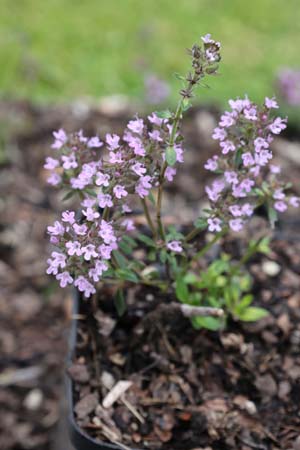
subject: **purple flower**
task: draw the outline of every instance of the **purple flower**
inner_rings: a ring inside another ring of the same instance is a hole
[[[52,252],[51,257],[53,258],[52,263],[55,267],[60,268],[58,267],[62,268],[66,267],[66,259],[67,257],[63,253],[55,252],[56,251]]]
[[[263,166],[267,165],[270,160],[271,160],[273,156],[271,151],[267,150],[261,150],[260,152],[255,154],[255,163],[259,165],[259,166]]]
[[[117,239],[116,239],[112,225],[104,220],[101,220],[98,233],[101,238],[103,239],[104,243],[109,245],[110,244],[115,243]]]
[[[122,224],[122,225],[125,229],[127,231],[132,231],[136,229],[134,222],[132,219],[124,219],[121,224]]]
[[[241,210],[243,215],[245,215],[249,217],[252,216],[253,212],[253,206],[248,203],[246,203],[242,206]]]
[[[181,242],[177,240],[174,240],[167,243],[167,248],[172,251],[177,253],[181,253],[183,250]]]
[[[160,135],[160,132],[157,130],[153,130],[153,131],[148,133],[150,138],[155,141],[160,142],[162,141],[162,139]]]
[[[53,135],[55,139],[54,143],[52,144],[52,148],[55,149],[59,150],[67,141],[67,136],[64,130],[62,129],[57,130],[59,131],[55,131],[54,130]]]
[[[147,170],[146,169],[141,163],[138,162],[136,163],[135,164],[131,166],[131,170],[137,174],[137,175],[142,176],[146,173]]]
[[[287,204],[284,202],[280,200],[274,203],[274,206],[275,210],[280,211],[278,212],[283,212],[287,210]]]
[[[252,121],[256,121],[257,119],[257,111],[255,107],[253,105],[252,107],[246,108],[244,110],[244,114],[245,118]]]
[[[145,79],[146,98],[148,103],[155,104],[161,103],[162,102],[169,96],[170,90],[169,85],[164,81],[158,78],[157,76],[153,75],[148,75]]]
[[[76,161],[74,153],[72,153],[68,156],[62,156],[63,164],[63,168],[67,170],[71,169],[79,167],[78,166],[77,161]]]
[[[238,232],[242,230],[244,225],[244,222],[240,219],[233,219],[229,221],[229,225],[232,230],[236,232]]]
[[[151,183],[151,177],[148,175],[147,175],[140,178],[135,188],[135,192],[142,198],[146,197],[149,193],[149,191],[152,187]]]
[[[214,140],[218,140],[222,141],[222,140],[226,139],[227,135],[227,131],[222,128],[216,127],[213,132],[212,137]]]
[[[97,172],[96,174],[96,178],[95,182],[97,186],[102,186],[107,187],[109,186],[110,176],[108,174],[104,174],[101,172]]]
[[[94,287],[85,277],[81,276],[80,276],[75,280],[74,284],[76,288],[77,287],[80,292],[83,292],[86,298],[89,298],[91,294],[95,294],[96,292],[95,288]]]
[[[109,208],[113,207],[113,205],[112,198],[110,194],[106,194],[100,193],[97,197],[100,208],[104,208],[108,207]]]
[[[123,161],[122,153],[119,151],[116,152],[112,151],[111,151],[109,155],[109,162],[112,164],[121,164]]]
[[[89,272],[89,277],[93,279],[94,282],[98,282],[104,271],[105,272],[108,268],[107,264],[103,261],[99,260],[97,260],[94,268],[90,269]]]
[[[285,197],[285,195],[282,189],[283,188],[278,188],[280,189],[276,189],[273,194],[273,198],[277,200],[283,200]]]
[[[266,149],[270,148],[269,147],[269,142],[267,140],[260,137],[259,137],[254,140],[255,151],[258,152],[260,152],[263,148]]]
[[[282,130],[284,130],[286,127],[286,120],[279,117],[277,117],[273,122],[273,123],[269,125],[269,128],[273,134],[280,134]]]
[[[231,214],[235,217],[239,217],[243,215],[241,209],[239,205],[231,205],[230,207],[229,205],[229,210]]]
[[[235,119],[234,114],[226,111],[221,117],[220,119],[219,126],[227,128],[231,126],[235,123]]]
[[[144,123],[142,119],[137,119],[135,120],[131,120],[128,124],[127,126],[129,130],[138,134],[141,134],[143,131],[144,127]]]
[[[98,148],[102,146],[103,146],[103,144],[96,135],[95,137],[90,138],[87,144],[89,146],[87,147],[94,148]]]
[[[204,166],[204,167],[206,170],[215,171],[218,169],[218,156],[214,155],[210,160],[209,158]]]
[[[65,222],[66,222],[72,225],[75,223],[75,212],[73,211],[67,211],[69,210],[62,212],[62,221]]]
[[[229,153],[231,151],[235,151],[236,148],[233,142],[229,140],[228,140],[221,142],[220,145],[222,148],[222,153],[225,154]]]
[[[102,244],[97,249],[99,253],[103,259],[108,260],[111,258],[111,253],[114,249],[112,245],[108,245]]]
[[[98,218],[100,217],[100,215],[98,211],[96,211],[92,208],[87,208],[86,210],[82,210],[83,215],[85,215],[87,221],[93,221]]]
[[[65,271],[61,273],[56,275],[56,279],[60,281],[60,287],[65,288],[68,284],[72,284],[73,280],[73,279],[68,271]]]
[[[59,184],[62,180],[62,177],[58,174],[54,172],[47,178],[47,182],[51,185],[55,186]]]
[[[112,134],[106,134],[106,142],[109,147],[110,150],[115,150],[119,148],[119,144],[120,138],[119,136],[115,134],[111,135]]]
[[[275,98],[276,97],[271,98],[265,97],[265,106],[269,109],[273,109],[271,108],[275,109],[279,108],[279,107]]]
[[[151,113],[153,114],[148,116],[148,120],[153,124],[159,126],[161,126],[164,121],[164,119],[160,118],[154,113]]]
[[[73,256],[75,255],[80,256],[82,255],[82,252],[80,243],[77,241],[67,241],[65,245],[68,250],[67,251],[68,255]]]
[[[225,179],[227,183],[233,184],[237,184],[238,182],[238,176],[236,172],[232,171],[225,171],[224,174]]]
[[[44,168],[48,170],[53,170],[59,166],[59,162],[58,160],[51,157],[47,157],[46,159],[46,163],[44,164]]]
[[[175,168],[168,166],[166,169],[165,174],[165,178],[170,182],[172,182],[176,173],[177,172]]]
[[[207,223],[208,221],[208,230],[211,232],[220,232],[222,229],[221,225],[222,221],[218,218],[214,217],[216,218],[208,218]]]
[[[184,161],[183,155],[184,151],[181,146],[175,145],[174,147],[176,154],[176,162],[183,163]]]
[[[90,261],[92,257],[93,258],[97,258],[98,257],[98,253],[95,250],[95,245],[91,244],[86,245],[88,246],[83,246],[81,249],[82,254],[84,255],[84,259],[87,261]]]
[[[251,153],[249,152],[245,152],[247,153],[242,154],[243,165],[246,167],[254,165],[255,163],[254,159]]]
[[[114,195],[115,193],[116,198],[121,199],[122,197],[126,197],[128,194],[128,193],[122,185],[116,185],[113,189]]]
[[[73,228],[75,232],[77,235],[81,235],[83,236],[87,234],[88,229],[86,225],[85,224],[79,225],[75,223],[74,225],[73,223]]]
[[[142,142],[140,138],[139,137],[135,137],[128,133],[127,135],[129,147],[133,148],[134,153],[138,156],[145,156],[146,154],[146,152]]]
[[[270,165],[270,172],[273,174],[279,174],[281,172],[281,168],[279,166],[275,165]]]
[[[58,236],[59,235],[63,235],[65,231],[65,229],[63,225],[58,221],[55,221],[53,226],[48,226],[47,229],[48,233],[52,235]]]
[[[96,203],[96,202],[95,198],[87,197],[81,202],[81,205],[86,208],[90,208],[94,206]]]
[[[292,196],[291,198],[290,196],[289,203],[292,207],[294,207],[298,208],[300,205],[300,198],[295,196]]]

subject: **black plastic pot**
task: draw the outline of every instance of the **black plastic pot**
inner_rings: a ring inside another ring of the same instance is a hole
[[[75,419],[73,409],[73,383],[70,377],[66,375],[67,404],[68,410],[68,429],[71,442],[76,450],[122,450],[122,447],[117,445],[104,442],[97,440],[91,437],[78,426]],[[71,365],[76,351],[77,327],[77,320],[75,319],[72,321],[69,339],[69,350],[67,362],[67,366]],[[80,310],[80,297],[78,293],[74,291],[73,300],[73,315],[76,316]],[[133,450],[139,450],[137,449],[130,449]]]

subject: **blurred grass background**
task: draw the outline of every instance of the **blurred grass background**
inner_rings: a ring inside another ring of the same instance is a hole
[[[221,41],[223,49],[223,59],[220,70],[222,77],[210,79],[210,88],[201,93],[202,98],[216,100],[223,103],[229,98],[247,94],[256,101],[274,93],[274,78],[278,69],[284,66],[300,67],[300,0],[187,0],[42,0],[0,0],[0,77],[1,97],[26,98],[39,102],[66,101],[75,97],[123,94],[138,98],[143,96],[145,73],[153,73],[171,83],[173,99],[178,91],[178,81],[172,76],[174,72],[185,73],[188,63],[184,50],[209,31],[214,38]]]

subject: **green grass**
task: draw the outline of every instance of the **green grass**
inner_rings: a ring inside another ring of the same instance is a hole
[[[274,91],[273,81],[277,70],[283,66],[300,67],[300,13],[299,0],[85,0],[0,0],[0,84],[2,96],[23,97],[42,102],[66,100],[81,96],[91,96],[96,97],[118,93],[142,98],[143,92],[143,80],[145,72],[152,72],[171,82],[175,97],[179,82],[171,75],[175,72],[185,73],[189,63],[184,50],[202,35],[208,32],[223,43],[223,60],[221,66],[221,77],[210,79],[210,88],[201,93],[204,99],[217,99],[222,102],[229,98],[247,93],[255,100],[259,100],[265,95],[272,95]]]

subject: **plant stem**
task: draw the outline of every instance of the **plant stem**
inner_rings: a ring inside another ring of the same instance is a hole
[[[195,238],[201,231],[202,231],[204,230],[199,228],[195,228],[191,230],[186,236],[184,240],[186,241],[184,242],[188,242]]]
[[[165,161],[162,167],[159,179],[159,183],[157,199],[156,214],[157,221],[159,233],[162,239],[165,241],[165,233],[163,224],[161,218],[161,210],[162,204],[163,188],[165,173],[168,166],[167,162]],[[171,134],[169,144],[170,148],[174,146],[175,141],[179,123],[182,114],[183,108],[183,100],[182,97],[178,103],[174,118],[174,120]]]
[[[209,242],[199,251],[192,257],[190,263],[191,263],[202,257],[218,240],[228,232],[227,228],[224,229],[215,235],[215,237]]]
[[[148,206],[145,199],[143,198],[141,201],[144,211],[147,222],[152,232],[154,238],[157,239],[157,232],[153,222],[151,216],[149,212]]]

